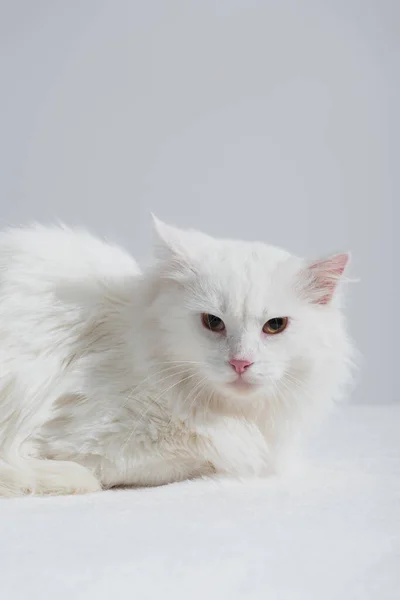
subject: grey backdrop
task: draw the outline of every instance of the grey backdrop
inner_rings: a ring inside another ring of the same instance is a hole
[[[396,400],[393,376],[396,322],[394,292],[394,264],[400,245],[394,233],[399,190],[399,9],[397,0],[213,0],[70,0],[0,1],[0,159],[0,225],[60,219],[70,224],[82,224],[125,245],[141,259],[150,251],[150,209],[164,219],[182,226],[195,226],[213,234],[265,240],[310,257],[348,248],[353,252],[352,274],[362,281],[351,286],[348,307],[351,331],[364,358],[354,401],[385,402]]]

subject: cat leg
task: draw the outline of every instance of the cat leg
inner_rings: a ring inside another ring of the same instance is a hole
[[[266,441],[259,428],[254,424],[238,418],[227,417],[218,419],[213,423],[205,426],[197,431],[202,447],[203,456],[212,464],[217,473],[242,477],[260,477],[269,475],[273,472],[271,466],[271,455]]]
[[[77,463],[66,461],[27,459],[21,459],[13,465],[0,461],[0,496],[19,496],[27,494],[38,495],[48,494],[53,495],[81,494],[101,491],[101,484],[89,470]]]

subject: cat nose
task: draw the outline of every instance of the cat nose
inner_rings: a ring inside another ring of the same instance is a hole
[[[246,360],[233,359],[229,361],[229,363],[236,372],[236,373],[240,375],[245,372],[245,370],[249,368],[253,363],[252,361]]]

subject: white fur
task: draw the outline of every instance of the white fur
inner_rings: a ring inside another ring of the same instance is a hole
[[[5,231],[0,237],[0,495],[89,492],[117,485],[157,485],[193,477],[214,474],[257,476],[273,472],[283,463],[303,426],[336,396],[347,379],[351,348],[345,332],[338,289],[329,303],[318,304],[314,273],[304,261],[264,244],[213,239],[197,232],[180,231],[156,221],[158,236],[157,261],[142,275],[133,259],[123,251],[80,230],[38,227]],[[255,386],[248,391],[231,386],[235,375],[227,361],[235,355],[255,361],[244,377]],[[262,326],[270,317],[289,316],[289,325],[283,333],[272,336],[262,334]],[[202,326],[200,316],[204,311],[222,317],[226,325],[226,334],[213,333]]]

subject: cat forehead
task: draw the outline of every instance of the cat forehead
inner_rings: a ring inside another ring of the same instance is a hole
[[[211,264],[216,265],[222,264],[226,266],[237,266],[254,270],[255,271],[259,269],[265,271],[271,271],[275,270],[276,266],[290,258],[291,254],[283,249],[258,242],[235,241],[229,240],[213,240],[213,243],[208,246],[204,247],[200,257],[209,265]]]
[[[194,290],[199,302],[207,302],[208,310],[225,313],[231,313],[244,316],[248,314],[258,315],[265,312],[266,305],[275,305],[279,306],[287,295],[299,266],[298,260],[282,249],[262,244],[243,242],[225,242],[221,244],[216,244],[213,249],[202,256],[196,276]]]

